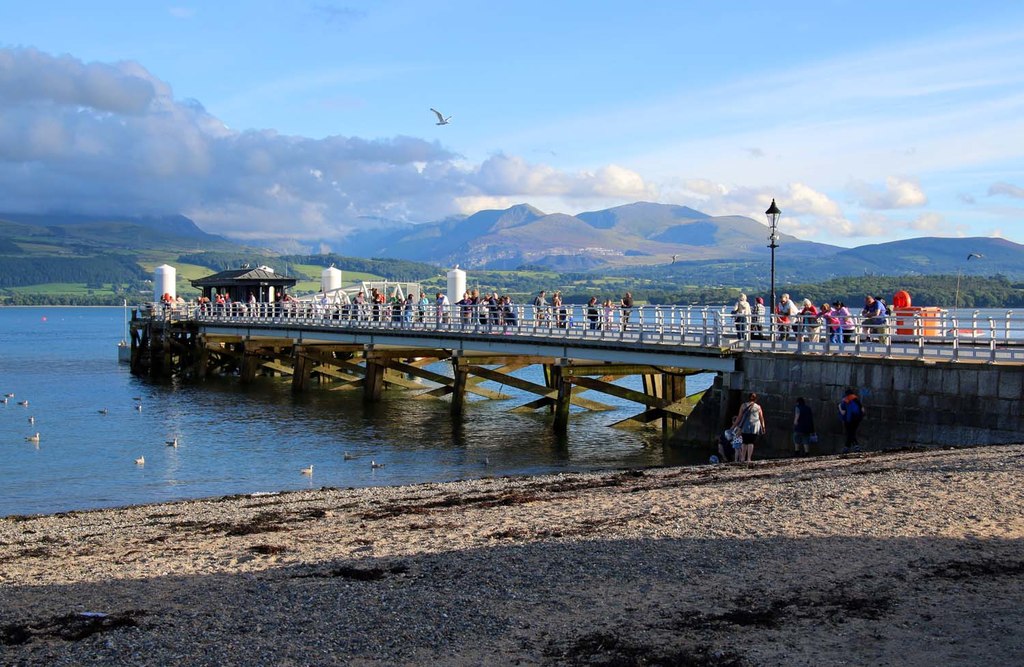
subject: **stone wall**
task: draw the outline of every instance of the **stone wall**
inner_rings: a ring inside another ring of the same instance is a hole
[[[673,441],[683,444],[707,446],[709,441],[727,425],[748,393],[756,392],[765,411],[769,432],[759,452],[780,454],[792,450],[791,438],[793,411],[797,397],[803,396],[813,411],[820,440],[817,453],[840,451],[844,440],[837,406],[848,386],[859,394],[867,412],[858,438],[864,448],[875,449],[910,446],[1024,443],[1024,420],[1020,403],[1024,390],[1024,367],[981,363],[857,358],[846,356],[804,356],[747,352],[738,359],[738,372],[720,375]]]

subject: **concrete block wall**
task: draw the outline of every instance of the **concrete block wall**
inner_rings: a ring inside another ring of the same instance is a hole
[[[736,373],[720,376],[673,440],[680,444],[705,446],[725,426],[751,391],[758,393],[769,427],[760,452],[779,454],[791,451],[792,417],[797,397],[803,396],[813,410],[819,438],[818,454],[841,450],[844,439],[837,406],[848,386],[858,392],[867,412],[860,429],[859,440],[868,450],[908,446],[931,446],[1024,443],[1024,416],[1020,405],[1024,394],[1024,367],[967,362],[941,363],[906,360],[827,356],[822,357],[748,352],[741,355]]]

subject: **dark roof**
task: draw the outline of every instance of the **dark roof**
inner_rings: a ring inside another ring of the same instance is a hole
[[[189,281],[195,287],[217,287],[239,285],[275,285],[294,286],[298,279],[277,274],[265,268],[246,268],[227,270],[202,278]]]

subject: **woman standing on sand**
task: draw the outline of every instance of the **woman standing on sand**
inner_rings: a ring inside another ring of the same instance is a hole
[[[737,460],[751,462],[755,444],[760,436],[766,432],[763,410],[757,402],[757,394],[752,392],[749,396],[747,402],[743,403],[737,416],[734,421],[734,427],[738,427],[742,434],[743,447]]]

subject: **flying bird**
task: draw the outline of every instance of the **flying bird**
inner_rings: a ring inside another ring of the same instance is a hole
[[[309,476],[312,476],[313,472],[313,465],[309,466],[300,470],[301,474]]]
[[[975,253],[971,252],[967,257],[967,261],[968,261],[973,258],[982,258],[985,256],[979,253]]]
[[[675,254],[671,256],[671,263],[673,264],[676,262],[677,258],[678,255],[675,255]]]
[[[450,120],[451,120],[452,116],[445,117],[442,113],[432,107],[430,110],[435,113],[438,119],[437,125],[444,125],[449,124]]]

